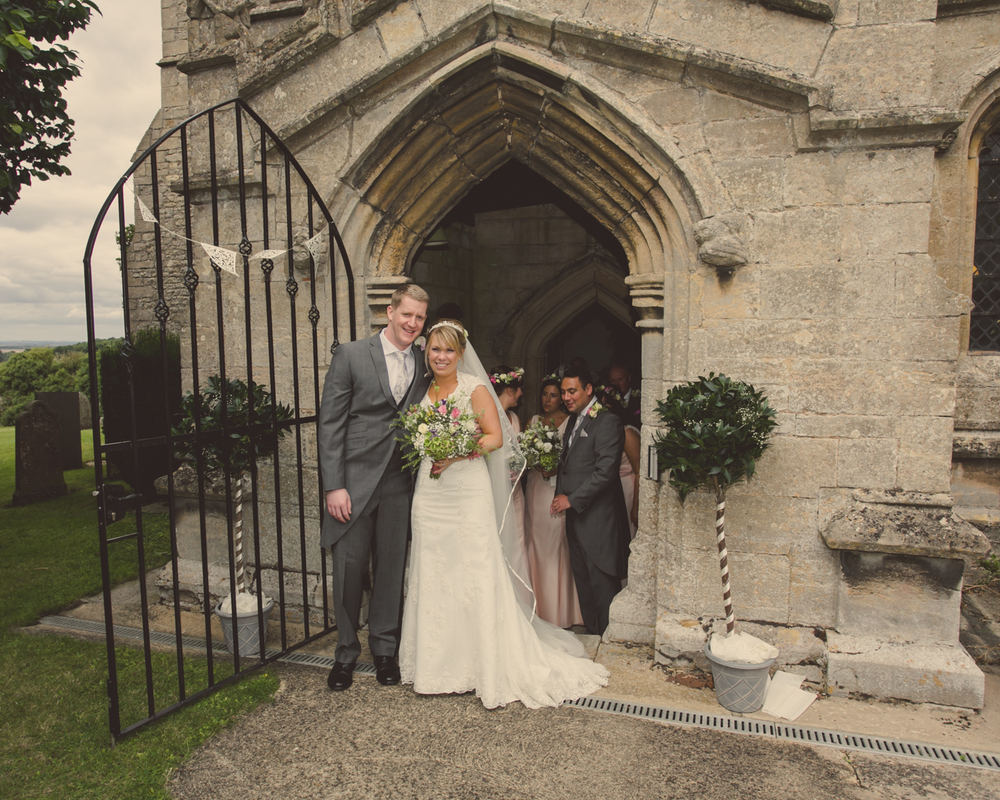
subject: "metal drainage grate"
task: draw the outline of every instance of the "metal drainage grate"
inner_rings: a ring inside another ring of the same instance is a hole
[[[879,737],[861,734],[828,730],[726,715],[718,715],[678,710],[595,697],[586,697],[564,703],[564,705],[678,725],[743,734],[763,736],[799,743],[862,751],[871,753],[1000,771],[1000,754],[996,754]]]
[[[996,754],[858,734],[727,715],[718,715],[666,708],[599,697],[586,697],[562,703],[567,706],[661,722],[669,724],[741,734],[763,736],[799,743],[860,751],[883,755],[1000,771],[1000,754]],[[102,622],[59,616],[47,616],[39,619],[39,624],[104,635],[105,628]],[[280,658],[283,662],[331,669],[336,659],[315,653],[291,652]],[[142,629],[114,625],[115,637],[143,640]],[[177,641],[173,635],[150,631],[150,641],[171,646]],[[206,640],[182,636],[183,647],[206,650]],[[374,664],[358,662],[354,674],[376,675]],[[229,653],[223,645],[215,645],[213,652]]]

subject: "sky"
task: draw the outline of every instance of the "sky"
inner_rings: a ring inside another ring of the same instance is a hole
[[[10,214],[0,217],[0,341],[55,341],[78,342],[87,340],[82,260],[91,228],[105,199],[126,169],[160,105],[160,0],[96,0],[102,14],[94,14],[87,28],[74,34],[67,44],[79,54],[82,72],[64,91],[70,117],[76,121],[71,155],[64,162],[73,174],[39,181],[24,189]],[[106,223],[102,239],[103,251],[95,254],[94,278],[97,337],[102,338],[123,335],[120,285],[112,227]]]

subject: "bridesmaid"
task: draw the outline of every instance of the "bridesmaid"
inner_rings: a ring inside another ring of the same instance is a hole
[[[490,373],[490,380],[497,395],[500,403],[509,420],[515,437],[521,432],[520,420],[515,410],[519,404],[523,394],[523,368],[518,367],[514,368],[499,364]],[[515,487],[512,497],[511,512],[516,520],[523,559],[526,568],[528,552],[525,525],[525,495],[520,481]],[[513,565],[519,575],[530,575],[530,569],[521,569],[519,565]]]
[[[625,434],[624,447],[620,465],[620,479],[626,506],[629,510],[630,535],[633,540],[637,532],[638,510],[638,484],[640,449],[640,433],[636,416],[629,413],[616,391],[604,391],[601,399],[622,422]]]
[[[539,466],[527,472],[526,515],[528,547],[528,563],[539,617],[562,628],[583,624],[565,533],[565,515],[550,515],[549,509],[555,492],[554,473],[543,473]],[[543,380],[541,392],[542,413],[532,418],[531,423],[541,420],[559,431],[560,437],[564,436],[568,414],[562,409],[559,379],[553,377]]]

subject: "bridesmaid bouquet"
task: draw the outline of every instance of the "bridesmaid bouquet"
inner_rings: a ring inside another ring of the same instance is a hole
[[[451,397],[429,405],[413,405],[398,414],[395,424],[405,432],[399,439],[403,444],[404,467],[416,472],[424,458],[434,461],[483,454],[479,441],[482,431],[475,415],[460,408]],[[431,477],[437,479],[439,475],[432,473]]]
[[[545,471],[552,471],[557,469],[562,445],[562,440],[557,429],[539,420],[527,427],[519,436],[519,442],[529,468],[539,466]]]

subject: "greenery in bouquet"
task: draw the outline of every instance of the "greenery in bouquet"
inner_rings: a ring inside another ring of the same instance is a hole
[[[482,433],[477,416],[460,408],[451,397],[429,405],[413,405],[398,414],[395,425],[403,429],[403,435],[399,439],[404,445],[403,452],[404,466],[415,472],[423,460],[438,461],[450,458],[459,458],[484,453],[479,441]],[[440,477],[432,473],[432,478]]]
[[[546,472],[557,470],[562,445],[562,441],[557,429],[540,420],[527,427],[519,436],[519,442],[528,468],[539,466]]]

